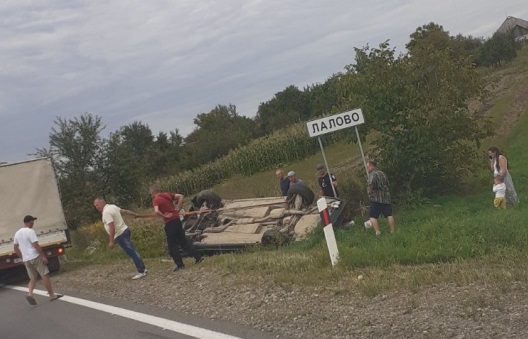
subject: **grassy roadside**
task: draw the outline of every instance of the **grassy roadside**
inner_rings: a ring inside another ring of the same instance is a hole
[[[446,284],[466,285],[479,284],[507,290],[512,283],[528,283],[528,272],[524,269],[528,256],[528,209],[524,208],[527,197],[525,189],[528,185],[528,155],[525,150],[528,143],[528,106],[522,96],[527,96],[525,83],[528,78],[528,53],[524,53],[516,63],[502,72],[515,75],[515,81],[503,89],[501,95],[493,101],[490,111],[497,125],[501,125],[508,112],[519,112],[510,123],[514,126],[508,133],[489,140],[483,146],[483,150],[492,144],[504,149],[510,162],[512,176],[521,200],[520,206],[503,211],[495,210],[492,203],[491,180],[486,180],[487,160],[483,158],[482,173],[476,173],[475,195],[442,197],[416,209],[397,211],[396,220],[399,229],[395,235],[388,234],[386,222],[382,222],[383,236],[375,238],[372,231],[362,228],[363,216],[356,216],[356,226],[336,233],[341,259],[337,267],[331,268],[322,231],[318,231],[306,241],[277,249],[255,249],[245,253],[210,257],[203,265],[208,269],[217,272],[219,276],[234,275],[240,283],[249,285],[258,278],[288,288],[294,285],[309,285],[333,290],[337,294],[359,291],[370,297],[393,290],[418,291],[428,287]],[[248,177],[236,177],[213,188],[225,199],[275,195],[279,192],[273,169]],[[119,259],[127,260],[121,250],[106,250],[106,236],[101,226],[93,225],[85,236],[76,240],[86,242],[69,252],[69,256],[74,259],[70,265],[82,263],[108,263]],[[159,222],[131,221],[134,227],[133,238],[141,254],[154,261],[165,255],[162,229]],[[361,175],[361,171],[352,173],[352,159],[360,154],[356,145],[336,144],[326,148],[331,167],[342,169],[337,178]],[[317,154],[297,163],[283,165],[284,170],[293,169],[315,189],[314,164],[322,162],[321,155]],[[98,243],[100,247],[90,254],[82,249]],[[359,189],[350,182],[350,189]]]

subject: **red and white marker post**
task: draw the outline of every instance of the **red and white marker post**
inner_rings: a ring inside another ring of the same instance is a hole
[[[326,199],[322,196],[317,202],[318,209],[320,213],[320,217],[324,224],[323,228],[328,249],[332,265],[332,267],[336,265],[339,259],[339,254],[332,224],[331,222],[327,204]]]

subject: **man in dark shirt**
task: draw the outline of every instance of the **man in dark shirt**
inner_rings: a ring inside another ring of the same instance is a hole
[[[337,184],[337,180],[334,174],[326,172],[325,166],[323,164],[319,164],[316,168],[316,173],[318,178],[318,182],[319,194],[321,196],[333,197],[338,198]],[[331,189],[333,185],[334,189]],[[335,194],[333,193],[335,188]]]
[[[282,196],[286,196],[290,186],[290,182],[289,178],[285,176],[283,170],[281,169],[277,169],[275,174],[276,176],[279,180],[280,185],[281,193]]]
[[[367,163],[367,169],[369,173],[368,180],[368,194],[370,202],[369,215],[370,221],[375,231],[377,236],[381,234],[378,221],[380,214],[386,217],[389,224],[390,232],[394,233],[396,227],[392,211],[390,194],[389,189],[389,183],[385,173],[377,169],[377,163],[373,160],[369,160]]]

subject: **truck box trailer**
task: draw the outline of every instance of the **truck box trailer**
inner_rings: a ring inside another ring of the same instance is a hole
[[[17,230],[24,226],[23,219],[25,215],[32,215],[38,218],[33,229],[37,234],[41,246],[49,259],[48,266],[51,272],[58,270],[60,266],[59,257],[65,253],[64,246],[69,243],[69,236],[62,206],[55,172],[51,161],[48,157],[16,163],[0,165],[0,270],[11,268],[23,264],[21,260],[14,251],[13,237]]]

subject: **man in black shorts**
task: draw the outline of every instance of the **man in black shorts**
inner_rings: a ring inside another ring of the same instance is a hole
[[[377,169],[377,163],[371,159],[367,163],[367,169],[369,173],[368,180],[368,194],[370,202],[369,215],[370,221],[378,237],[381,234],[378,221],[380,214],[387,218],[389,224],[390,232],[394,233],[396,227],[392,211],[388,180],[385,173]]]

